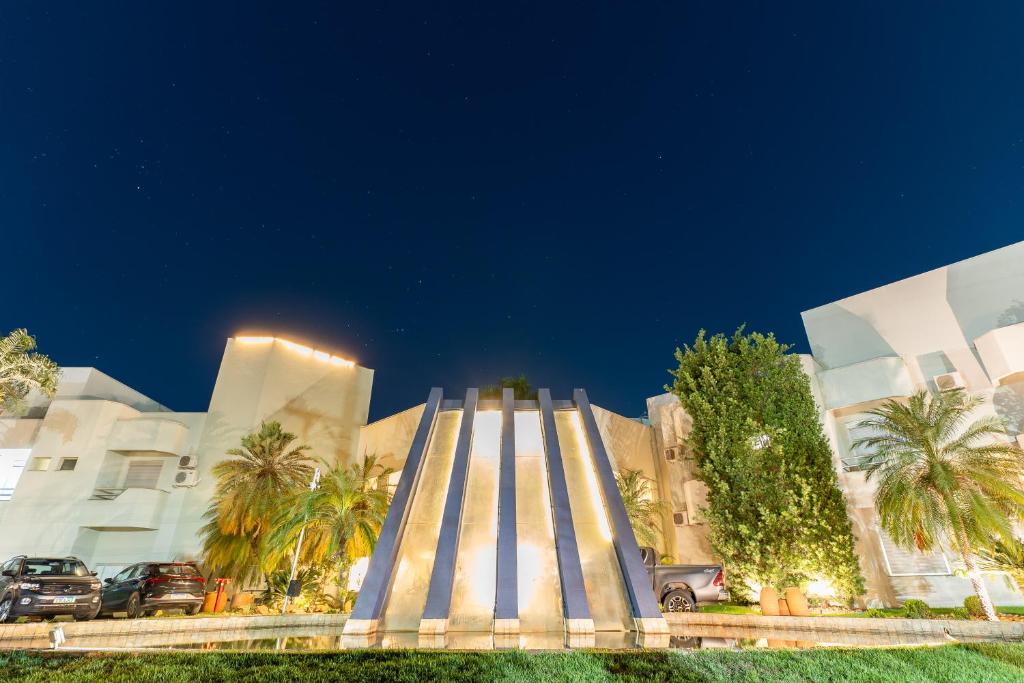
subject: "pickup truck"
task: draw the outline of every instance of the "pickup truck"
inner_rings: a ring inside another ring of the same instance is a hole
[[[640,547],[641,553],[645,567],[651,580],[654,593],[664,612],[682,612],[695,611],[700,604],[712,602],[723,602],[729,600],[729,594],[725,587],[722,565],[657,565],[657,553],[652,547]]]

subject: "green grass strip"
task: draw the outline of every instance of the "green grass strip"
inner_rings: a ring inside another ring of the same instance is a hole
[[[502,681],[523,683],[613,681],[644,683],[707,681],[777,682],[782,681],[880,682],[885,681],[964,683],[1024,681],[1024,644],[960,644],[939,647],[864,649],[643,651],[579,651],[551,652],[493,651],[470,652],[403,650],[361,650],[314,653],[234,652],[108,653],[0,653],[0,680],[7,682],[72,683],[97,680],[106,683],[199,683],[229,681],[273,682],[284,681],[413,683],[419,681],[479,682]]]

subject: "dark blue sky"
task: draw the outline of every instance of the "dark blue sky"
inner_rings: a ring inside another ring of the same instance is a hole
[[[178,410],[205,410],[225,338],[241,330],[270,331],[349,355],[376,370],[373,417],[422,401],[434,383],[454,392],[520,370],[565,397],[574,385],[587,387],[594,402],[633,416],[665,382],[675,346],[692,339],[700,327],[727,332],[744,322],[806,349],[799,311],[1024,238],[1024,3],[911,3],[472,3],[426,8],[423,3],[177,3],[6,2],[0,10],[0,231],[5,289],[0,327],[27,326],[63,365],[93,365]]]

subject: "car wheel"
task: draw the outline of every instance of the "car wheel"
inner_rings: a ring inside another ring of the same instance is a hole
[[[94,613],[90,613],[82,615],[74,615],[73,617],[75,622],[83,622],[90,621],[98,616],[98,612]]]
[[[130,597],[126,605],[126,610],[127,618],[132,619],[139,618],[142,614],[140,597],[138,593],[133,593]]]
[[[9,621],[13,621],[13,605],[14,603],[13,596],[7,594],[0,602],[0,623],[4,623]]]
[[[201,608],[201,605],[195,605],[187,607],[184,611],[187,616],[194,616],[198,614]]]
[[[695,611],[695,605],[690,592],[684,589],[675,589],[666,594],[662,602],[665,611],[670,613],[685,612],[691,612]]]

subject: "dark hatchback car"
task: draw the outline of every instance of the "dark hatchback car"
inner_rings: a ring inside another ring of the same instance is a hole
[[[124,611],[130,619],[151,614],[158,610],[179,609],[190,615],[198,613],[202,606],[205,595],[205,581],[193,563],[167,563],[145,562],[129,566],[113,577],[107,579],[102,591],[102,612],[106,614]]]
[[[20,556],[9,560],[0,567],[0,622],[11,621],[20,616],[43,617],[70,615],[77,620],[85,621],[95,618],[100,609],[100,582],[87,568],[83,562],[74,557],[56,558],[43,558]]]

